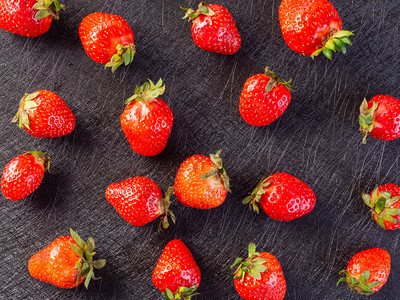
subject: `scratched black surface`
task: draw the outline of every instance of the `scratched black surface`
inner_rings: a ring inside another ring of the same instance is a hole
[[[385,93],[400,98],[400,39],[399,24],[400,4],[397,0],[333,0],[342,18],[345,29],[354,30],[353,44],[346,55],[335,55],[331,62],[320,56],[314,60],[292,52],[282,40],[278,18],[279,0],[256,0],[246,1],[220,0],[232,13],[242,36],[242,47],[236,55],[228,57],[202,51],[193,44],[188,23],[182,20],[179,5],[195,6],[197,1],[149,0],[123,1],[98,0],[93,1],[73,0],[67,2],[67,10],[46,35],[31,40],[0,31],[0,128],[0,164],[2,169],[10,159],[27,150],[42,150],[52,157],[51,173],[47,174],[39,190],[25,200],[13,203],[1,196],[0,217],[0,299],[163,299],[151,281],[152,271],[165,245],[173,238],[182,239],[191,250],[202,272],[202,279],[197,299],[240,299],[234,289],[230,265],[236,257],[245,255],[248,242],[255,242],[260,250],[271,252],[280,260],[287,282],[286,299],[359,299],[355,294],[335,285],[339,272],[356,252],[369,248],[382,247],[392,255],[392,271],[386,286],[372,299],[398,299],[400,275],[399,232],[382,230],[372,221],[359,195],[377,185],[391,182],[400,184],[399,163],[400,141],[382,142],[370,138],[367,145],[362,145],[357,123],[359,105],[363,98]],[[156,233],[157,222],[138,228],[132,226],[120,217],[105,199],[104,192],[109,184],[135,176],[149,176],[165,190],[172,183],[180,162],[194,154],[206,154],[221,149],[233,185],[231,193],[222,206],[211,210],[194,210],[175,202],[172,207],[178,218],[178,225],[161,234]],[[82,286],[72,290],[63,290],[31,278],[27,269],[28,258],[59,236],[67,234],[71,226],[85,239],[92,235],[96,241],[98,256],[108,259],[106,267],[98,273],[103,278],[93,283],[87,292]],[[171,138],[164,152],[157,157],[146,158],[132,152],[119,125],[119,117],[124,108],[124,100],[132,94],[135,86],[148,78],[155,80],[162,77],[167,89],[163,99],[170,105],[175,117]],[[128,21],[134,31],[138,51],[131,66],[117,71],[115,75],[89,59],[78,40],[78,27],[82,17],[96,11],[118,14]],[[261,177],[279,171],[289,172],[309,184],[317,195],[317,205],[310,215],[288,223],[274,222],[262,212],[257,216],[241,204],[241,199],[251,190]],[[285,78],[293,77],[297,90],[287,111],[279,120],[267,127],[257,128],[246,125],[238,113],[239,96],[246,78],[262,71],[266,64]],[[47,88],[59,94],[77,115],[77,128],[70,136],[54,139],[36,139],[21,131],[10,122],[24,93]]]

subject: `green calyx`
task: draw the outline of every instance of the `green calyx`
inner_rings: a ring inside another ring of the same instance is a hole
[[[205,2],[201,2],[198,6],[198,8],[196,11],[190,8],[186,8],[180,7],[185,13],[185,16],[181,19],[186,19],[187,17],[189,22],[193,22],[198,16],[202,15],[211,16],[215,15],[215,12],[208,8],[206,3]]]
[[[31,94],[25,94],[23,98],[21,99],[18,110],[12,121],[14,123],[18,122],[18,127],[21,129],[27,128],[30,129],[29,124],[30,124],[28,115],[26,112],[26,110],[37,107],[39,105],[33,100],[39,95],[39,91]]]
[[[249,204],[250,209],[256,211],[258,215],[259,211],[258,204],[263,194],[265,194],[265,188],[271,185],[273,180],[269,180],[269,178],[266,179],[263,177],[257,186],[251,193],[251,194],[242,200],[243,205],[244,204]]]
[[[369,110],[368,107],[368,103],[365,97],[360,107],[360,113],[359,118],[360,130],[363,136],[363,144],[366,144],[366,140],[368,133],[372,131],[374,128],[374,123],[373,116],[375,112],[378,107],[378,103],[373,101],[373,105]]]
[[[35,162],[43,166],[43,167],[45,171],[49,171],[50,165],[50,157],[46,156],[43,152],[35,151],[28,151],[23,154],[24,155],[31,155],[35,157]]]
[[[101,259],[94,261],[93,256],[97,253],[94,252],[95,244],[94,239],[90,237],[85,243],[75,231],[70,228],[70,233],[77,245],[70,242],[69,243],[74,252],[80,257],[75,266],[75,269],[80,271],[77,276],[76,284],[77,286],[79,282],[82,277],[86,278],[84,284],[87,289],[91,279],[96,280],[101,279],[94,276],[94,269],[100,269],[106,265],[106,259]]]
[[[174,214],[169,208],[169,207],[171,203],[170,198],[174,193],[174,189],[173,187],[169,187],[164,198],[159,202],[161,214],[161,219],[158,228],[158,232],[162,231],[162,229],[166,229],[170,226],[169,225],[168,217],[170,217],[173,223],[176,224],[176,218]]]
[[[34,9],[38,10],[34,17],[36,19],[43,19],[49,17],[47,16],[51,16],[52,19],[59,20],[59,12],[61,9],[65,12],[65,5],[60,3],[58,0],[36,0],[37,2],[33,5],[32,9]]]
[[[226,190],[231,193],[230,186],[230,180],[228,175],[222,164],[222,160],[220,157],[222,150],[218,150],[216,154],[210,154],[210,158],[213,163],[214,163],[215,167],[211,170],[203,174],[200,178],[206,180],[213,178],[219,177],[222,181]]]
[[[113,74],[117,68],[123,64],[126,66],[130,64],[133,61],[134,55],[136,52],[136,48],[135,44],[126,45],[119,44],[116,48],[116,54],[114,54],[111,58],[110,63],[109,61],[106,65],[105,63],[105,68],[111,67],[111,70]]]
[[[162,293],[166,298],[166,299],[170,300],[177,299],[190,300],[193,296],[201,294],[195,292],[198,287],[198,285],[194,285],[190,287],[182,287],[178,288],[176,292],[174,293],[170,290],[167,288],[166,287],[166,291]]]
[[[264,70],[265,75],[270,78],[270,79],[265,89],[266,94],[267,93],[271,91],[277,84],[284,85],[289,91],[294,92],[295,92],[295,87],[291,86],[292,80],[291,78],[289,81],[285,81],[278,75],[274,72],[269,70],[269,69],[268,65]]]
[[[400,209],[396,208],[391,208],[391,206],[400,200],[400,196],[392,197],[390,192],[382,192],[378,194],[378,188],[375,188],[372,194],[372,198],[370,195],[363,193],[362,197],[365,204],[370,207],[371,211],[371,215],[373,219],[376,218],[378,225],[384,229],[386,228],[384,221],[387,221],[395,224],[400,222],[395,216],[400,215]]]
[[[135,93],[134,95],[129,98],[125,101],[125,104],[129,105],[132,101],[136,100],[145,102],[149,102],[153,100],[163,94],[165,90],[165,85],[163,85],[162,79],[159,79],[159,80],[155,85],[149,78],[147,83],[146,81],[142,86],[136,86]]]
[[[338,280],[337,285],[341,282],[346,282],[349,289],[354,291],[360,294],[369,296],[375,293],[372,289],[378,286],[382,282],[378,281],[374,281],[367,284],[368,279],[369,281],[370,275],[370,271],[368,270],[363,271],[360,276],[359,280],[358,281],[355,277],[351,276],[350,272],[346,270],[339,271],[339,275],[343,274],[346,276],[341,278]]]
[[[248,250],[249,254],[247,259],[237,258],[230,268],[232,268],[238,265],[234,273],[234,280],[235,280],[240,278],[240,282],[243,283],[245,275],[248,274],[252,277],[257,280],[261,280],[261,273],[267,272],[267,267],[264,265],[267,261],[267,259],[262,258],[260,253],[256,251],[256,245],[253,243],[249,243]]]
[[[332,52],[334,52],[338,51],[343,53],[344,55],[346,52],[346,48],[345,44],[352,45],[351,40],[350,42],[349,36],[355,35],[352,32],[344,30],[340,30],[332,35],[326,40],[322,46],[313,53],[312,52],[311,58],[313,58],[318,55],[322,52],[327,58],[331,60],[332,58]]]

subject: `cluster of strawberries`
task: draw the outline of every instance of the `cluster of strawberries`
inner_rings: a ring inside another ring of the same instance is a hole
[[[221,205],[230,191],[229,178],[218,152],[207,157],[202,155],[191,156],[180,165],[173,187],[169,187],[164,198],[157,183],[146,177],[135,177],[110,185],[105,192],[106,198],[122,217],[134,226],[143,226],[161,216],[159,230],[169,227],[168,216],[175,224],[176,218],[169,208],[173,194],[183,204],[193,208],[210,209]],[[351,45],[351,32],[342,30],[342,22],[335,8],[328,0],[282,0],[279,11],[280,24],[284,39],[290,48],[303,55],[314,57],[322,52],[327,58],[332,59],[332,52],[346,52],[346,44]],[[133,150],[140,155],[153,156],[160,154],[166,146],[173,124],[173,112],[160,97],[166,89],[161,79],[156,83],[149,81],[137,87],[133,96],[126,100],[127,105],[120,118],[121,126]],[[91,237],[86,243],[71,229],[71,236],[61,236],[29,260],[29,272],[34,277],[63,288],[72,288],[84,281],[87,288],[91,279],[95,279],[94,269],[102,268],[106,263],[105,259],[93,260],[95,243]],[[84,18],[79,27],[79,35],[86,53],[95,61],[114,71],[120,66],[131,64],[135,53],[134,33],[126,21],[119,16],[103,13],[92,13]],[[258,203],[267,215],[275,220],[288,221],[302,217],[312,211],[317,199],[312,189],[300,180],[286,173],[277,173],[264,178],[243,202],[259,213]],[[249,125],[265,126],[279,118],[289,105],[293,89],[290,81],[284,81],[267,67],[264,73],[251,76],[244,85],[239,104],[240,114]],[[14,122],[32,136],[42,138],[60,137],[71,133],[75,127],[75,116],[64,101],[53,92],[40,90],[22,97]],[[234,273],[235,288],[243,299],[283,299],[286,291],[286,282],[279,262],[271,253],[256,251],[256,246],[250,242],[248,259],[238,258],[231,267],[237,267]],[[241,45],[241,38],[231,14],[222,5],[201,3],[197,10],[182,8],[190,23],[194,43],[204,50],[229,55],[236,53]],[[153,272],[153,282],[167,299],[189,299],[195,295],[200,282],[200,270],[188,248],[179,240],[172,240],[165,248]],[[22,36],[35,37],[48,31],[51,23],[65,7],[56,0],[23,0],[19,1],[2,1],[0,9],[0,28]],[[43,152],[33,151],[16,157],[8,163],[3,172],[1,187],[4,196],[14,201],[25,198],[38,188],[51,161]],[[339,282],[345,281],[350,289],[362,294],[369,295],[379,290],[387,280],[390,270],[390,254],[384,250],[376,248],[360,252],[353,257]],[[368,102],[364,100],[360,109],[360,128],[365,139],[368,133],[380,140],[392,140],[400,137],[400,100],[379,94]],[[392,183],[377,188],[369,195],[363,194],[363,200],[371,208],[372,216],[381,227],[391,229],[400,228],[400,188]]]

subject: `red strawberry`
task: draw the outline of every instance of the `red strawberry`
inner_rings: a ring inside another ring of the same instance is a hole
[[[4,169],[1,182],[1,188],[4,196],[11,200],[15,201],[23,199],[32,193],[38,188],[42,181],[45,171],[48,170],[50,163],[50,158],[46,156],[43,152],[32,151],[16,157],[9,162]]]
[[[46,33],[49,29],[53,19],[59,20],[59,10],[65,10],[65,6],[57,1],[59,0],[21,0],[17,1],[7,0],[0,0],[0,28],[6,31],[28,37],[36,37]]]
[[[184,19],[189,18],[188,20],[191,24],[191,29],[193,40],[197,46],[204,50],[221,54],[230,55],[234,54],[240,49],[241,43],[241,38],[235,23],[229,11],[223,6],[216,4],[207,5],[205,2],[200,2],[197,12],[192,9],[180,8],[186,12]]]
[[[371,213],[373,218],[382,228],[391,230],[396,229],[400,227],[400,187],[394,184],[386,184],[381,186],[374,189],[370,195],[363,193],[362,197],[366,205],[368,205],[371,209]]]
[[[72,132],[75,127],[75,116],[65,102],[55,93],[45,90],[40,90],[31,94],[27,94],[21,99],[18,111],[12,122],[18,122],[18,127],[23,129],[31,135],[40,138],[51,138],[64,136]]]
[[[94,277],[94,269],[100,269],[105,265],[106,261],[102,259],[93,262],[93,256],[97,253],[93,252],[95,244],[93,239],[89,238],[86,244],[77,233],[70,229],[71,236],[62,236],[58,238],[45,248],[34,255],[29,259],[28,268],[31,276],[41,281],[50,283],[61,288],[73,288],[77,286],[85,280],[84,284],[87,289],[91,279],[99,279]]]
[[[129,65],[132,61],[135,53],[134,34],[130,26],[122,17],[111,14],[96,12],[85,17],[80,24],[79,29],[79,35],[84,48],[89,57],[93,60],[108,67],[111,67],[113,72],[122,64]]]
[[[342,270],[339,274],[344,274],[345,276],[340,279],[337,284],[341,282],[346,282],[349,289],[363,295],[370,295],[375,293],[380,290],[387,280],[390,272],[391,259],[389,253],[385,250],[378,248],[373,248],[357,253],[350,261],[346,270]]]
[[[388,141],[396,139],[400,137],[400,100],[391,96],[381,95],[377,95],[368,102],[365,98],[360,108],[360,117],[359,115],[360,130],[364,136],[363,143],[366,144],[366,138],[369,132],[375,139]]]
[[[120,118],[121,126],[132,148],[136,153],[147,156],[155,156],[162,152],[166,146],[172,129],[173,121],[173,113],[166,103],[158,97],[164,93],[165,87],[161,79],[155,84],[150,80],[141,86],[136,86],[135,95],[126,100],[127,107],[125,109]]]
[[[345,54],[346,50],[345,44],[351,45],[351,40],[347,37],[353,35],[352,32],[342,30],[342,22],[337,11],[329,1],[325,0],[282,0],[279,10],[279,17],[281,29],[284,39],[288,46],[293,50],[298,53],[312,57],[317,56],[321,51],[327,58],[332,59],[332,52],[340,51]]]
[[[257,204],[259,203],[267,215],[273,219],[283,221],[290,221],[296,219],[305,215],[312,211],[315,205],[316,197],[313,191],[305,183],[293,176],[286,173],[276,173],[265,179],[263,178],[251,194],[243,200],[243,204],[249,204],[251,208],[258,213],[259,211]]]
[[[154,270],[152,278],[154,284],[163,294],[168,299],[189,299],[199,293],[194,293],[200,284],[201,276],[200,270],[193,257],[191,252],[182,241],[176,239],[169,242],[162,253]]]
[[[265,126],[271,123],[280,117],[287,108],[291,100],[291,91],[294,92],[294,88],[290,85],[291,79],[287,82],[283,80],[275,73],[271,71],[266,66],[265,70],[265,74],[257,74],[247,79],[243,88],[239,104],[239,110],[242,117],[248,124],[256,126]]]
[[[219,157],[221,150],[214,154],[210,154],[210,158],[202,155],[195,155],[190,157],[183,162],[179,168],[175,179],[174,188],[175,194],[178,200],[185,205],[196,208],[207,209],[216,207],[222,204],[227,196],[227,192],[230,192],[229,183],[229,178],[225,170],[222,165],[222,159]]]
[[[235,272],[234,281],[235,288],[241,297],[246,300],[257,300],[261,299],[276,300],[280,300],[284,298],[286,290],[286,283],[282,269],[280,264],[276,257],[267,252],[256,252],[256,247],[254,243],[250,243],[248,247],[249,255],[248,259],[237,258],[231,268],[238,264],[239,264]]]
[[[142,226],[161,216],[161,220],[159,229],[161,230],[161,222],[164,228],[169,228],[168,216],[171,216],[172,221],[175,223],[176,218],[169,208],[170,204],[170,196],[174,194],[172,188],[168,189],[165,198],[162,198],[161,190],[160,189],[156,182],[146,177],[134,177],[120,182],[115,183],[109,186],[106,191],[106,197],[109,202],[125,220],[135,226]]]

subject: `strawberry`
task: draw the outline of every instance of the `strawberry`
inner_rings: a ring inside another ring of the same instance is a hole
[[[318,55],[321,51],[328,59],[332,59],[332,52],[341,51],[344,55],[346,51],[345,43],[351,45],[349,37],[354,34],[349,31],[342,30],[342,22],[338,13],[330,1],[324,0],[283,0],[280,5],[279,10],[279,17],[281,29],[284,39],[287,44],[291,49],[300,54],[313,57]]]
[[[105,194],[108,201],[126,221],[135,226],[142,226],[161,216],[161,221],[158,229],[161,230],[161,223],[165,229],[169,227],[168,216],[170,216],[174,224],[176,219],[171,210],[169,210],[170,202],[170,198],[173,194],[173,188],[168,189],[165,198],[162,198],[161,190],[160,189],[156,182],[146,177],[134,177],[113,184],[108,187]]]
[[[202,49],[208,51],[226,55],[231,55],[236,53],[240,49],[241,43],[241,38],[234,20],[228,10],[223,6],[216,4],[207,5],[205,2],[201,2],[198,7],[197,11],[190,9],[180,7],[186,13],[183,19],[188,18],[188,20],[191,24],[191,30],[193,39],[196,45]]]
[[[377,95],[368,102],[365,98],[360,107],[360,114],[359,118],[360,128],[364,138],[362,143],[366,144],[366,138],[369,132],[375,139],[388,141],[396,139],[400,137],[400,100],[391,96],[381,95]]]
[[[134,34],[128,23],[121,16],[106,13],[96,12],[85,17],[81,22],[79,28],[79,35],[84,48],[91,59],[101,64],[105,65],[105,68],[110,67],[113,73],[121,64],[129,65],[133,60],[133,58],[136,51],[134,41]]]
[[[378,248],[373,248],[357,253],[350,261],[346,270],[342,270],[339,274],[343,274],[346,276],[341,278],[337,283],[338,284],[343,281],[347,283],[347,287],[351,290],[363,295],[370,295],[375,293],[380,290],[387,280],[390,272],[391,259],[389,253],[385,250]]]
[[[3,171],[1,183],[1,188],[4,195],[7,198],[14,201],[20,200],[26,197],[32,193],[38,188],[42,181],[45,171],[49,169],[50,162],[50,158],[45,155],[43,152],[32,151],[16,157],[7,164]]]
[[[257,204],[259,203],[267,215],[273,219],[283,221],[290,221],[296,219],[305,215],[312,211],[315,205],[316,197],[313,191],[305,183],[293,176],[286,173],[274,173],[266,179],[262,179],[250,195],[243,200],[243,204],[249,204],[250,208],[251,208],[258,213],[259,211]]]
[[[155,84],[150,80],[141,86],[137,86],[135,90],[135,95],[126,100],[127,105],[120,118],[121,126],[131,146],[132,150],[139,154],[147,156],[155,156],[162,152],[166,146],[169,137],[172,129],[173,121],[173,113],[166,103],[158,97],[164,93],[165,87],[161,79]]]
[[[374,189],[370,195],[363,193],[362,197],[366,205],[368,205],[371,209],[372,218],[378,223],[378,225],[385,229],[391,230],[396,229],[400,227],[400,186],[393,184],[386,184],[381,186]]]
[[[280,264],[276,257],[267,252],[256,252],[256,247],[254,243],[250,243],[248,247],[249,255],[247,259],[237,258],[231,268],[237,265],[238,266],[234,274],[234,284],[238,293],[243,299],[250,300],[268,299],[269,300],[280,300],[284,298],[286,290],[286,283],[282,269]]]
[[[243,88],[239,103],[239,110],[242,117],[249,125],[260,126],[265,126],[271,123],[280,117],[287,108],[291,100],[291,91],[294,92],[294,88],[290,85],[291,79],[287,82],[283,80],[275,73],[271,71],[266,67],[263,74],[257,74],[247,79]]]
[[[169,242],[164,249],[158,261],[153,273],[152,278],[154,284],[163,294],[168,300],[177,299],[186,299],[188,300],[199,293],[194,293],[200,284],[201,276],[200,269],[196,263],[191,252],[182,241],[176,239]]]
[[[222,165],[222,159],[219,157],[221,150],[214,154],[212,154],[208,157],[201,155],[194,155],[185,160],[180,166],[177,173],[174,185],[174,189],[177,199],[183,204],[194,208],[207,209],[216,207],[222,204],[227,196],[227,192],[230,192],[229,183],[229,178],[225,170]]]
[[[95,245],[93,238],[89,238],[86,243],[81,239],[77,233],[70,229],[71,236],[62,236],[58,238],[45,248],[35,254],[29,259],[28,268],[31,276],[41,281],[50,283],[61,288],[73,288],[85,281],[84,285],[87,289],[91,279],[99,279],[94,276],[94,269],[100,269],[105,265],[106,261],[102,259],[93,262],[93,256],[97,253],[93,252]]]
[[[49,29],[53,19],[58,20],[60,9],[65,10],[65,6],[57,1],[59,0],[22,0],[16,1],[4,0],[0,0],[0,28],[6,31],[28,37],[36,37],[46,33]]]
[[[24,130],[34,137],[43,138],[51,138],[64,136],[72,132],[75,127],[75,116],[65,102],[55,93],[45,90],[40,90],[31,94],[27,94],[21,99],[18,111],[12,121],[13,122],[18,122],[18,127]]]

